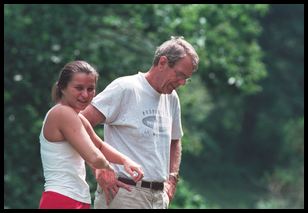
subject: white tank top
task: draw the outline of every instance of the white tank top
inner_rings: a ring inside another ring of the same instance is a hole
[[[75,200],[86,203],[91,204],[91,198],[90,193],[89,186],[86,181],[86,174],[85,161],[76,150],[72,147],[70,143],[66,141],[56,142],[50,142],[44,137],[43,130],[46,119],[51,109],[47,113],[44,120],[39,138],[40,140],[40,150],[42,163],[45,182],[44,187],[46,191],[51,191],[56,192],[69,197]]]

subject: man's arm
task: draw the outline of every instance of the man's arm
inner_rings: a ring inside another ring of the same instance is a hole
[[[178,181],[180,164],[181,162],[181,150],[182,152],[181,140],[179,139],[176,140],[172,140],[171,142],[170,153],[170,167],[169,178],[166,184],[166,191],[168,195],[170,201],[170,203],[173,198],[175,194],[176,189],[176,185]]]
[[[181,153],[182,151],[181,140],[179,139],[175,140],[173,140],[171,141],[170,154],[170,172],[171,174],[174,173],[178,174],[179,172],[180,165],[181,161]]]
[[[92,127],[94,127],[100,123],[101,123],[105,122],[106,118],[100,111],[93,106],[93,105],[90,104],[82,111],[81,112],[82,115],[87,118],[87,119],[90,123]]]

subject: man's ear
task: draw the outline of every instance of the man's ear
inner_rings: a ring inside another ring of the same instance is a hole
[[[168,62],[168,58],[165,56],[161,56],[159,60],[158,64],[162,66],[166,65]]]

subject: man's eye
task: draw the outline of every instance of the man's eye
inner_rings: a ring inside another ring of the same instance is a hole
[[[182,79],[186,79],[189,78],[181,73],[177,73],[177,78]]]

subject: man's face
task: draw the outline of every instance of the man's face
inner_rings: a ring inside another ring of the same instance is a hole
[[[159,62],[162,67],[161,69],[162,71],[162,75],[164,75],[160,84],[159,87],[161,91],[160,92],[164,94],[171,94],[173,90],[174,90],[183,85],[185,85],[189,78],[192,76],[193,72],[193,66],[191,57],[188,55],[181,59],[172,67],[169,66],[167,57],[163,56],[161,58]]]

